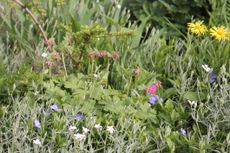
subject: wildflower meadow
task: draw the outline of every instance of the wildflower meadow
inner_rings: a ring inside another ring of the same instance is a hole
[[[7,153],[149,153],[230,153],[230,27],[230,0],[194,0],[188,1],[174,0],[53,0],[0,0],[0,152]]]

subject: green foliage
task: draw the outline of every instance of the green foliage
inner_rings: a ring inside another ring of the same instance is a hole
[[[45,46],[38,29],[27,15],[17,7],[12,5],[12,1],[0,2],[0,6],[4,7],[0,15],[0,57],[1,61],[0,72],[0,152],[117,152],[229,152],[230,141],[229,131],[230,127],[229,122],[230,109],[229,84],[230,71],[229,50],[229,41],[217,41],[207,36],[198,37],[188,34],[182,34],[183,38],[173,37],[165,40],[163,30],[158,30],[147,25],[152,18],[161,24],[166,22],[162,19],[156,20],[158,15],[164,15],[172,22],[177,22],[185,28],[184,22],[188,21],[193,16],[200,16],[200,11],[192,8],[208,7],[207,2],[203,1],[192,1],[190,8],[187,1],[153,1],[143,1],[144,10],[149,13],[147,17],[143,17],[140,23],[128,21],[130,14],[127,10],[120,8],[121,1],[57,0],[25,1],[28,7],[39,21],[49,37],[56,43],[52,46]],[[147,94],[145,89],[160,80],[162,84],[160,88],[157,88],[156,95],[160,97],[155,104],[150,104],[148,99],[154,95]],[[221,12],[217,8],[226,1],[218,2],[210,1],[214,11],[211,15],[210,25],[225,23],[222,19],[213,17]],[[210,84],[210,74],[201,69],[203,64],[208,64],[216,75],[214,83]],[[158,12],[153,16],[149,10],[153,7],[150,3],[156,5]],[[63,111],[56,111],[50,107],[53,102]],[[76,115],[80,111],[84,116],[84,120],[77,120]],[[40,120],[41,128],[35,128],[34,119]],[[86,136],[80,142],[76,137],[77,133]],[[115,130],[112,134],[107,130],[108,126],[112,126]],[[37,145],[32,141],[38,138],[41,142],[41,146]],[[98,55],[101,51],[106,51],[106,56]],[[69,126],[75,126],[76,130],[69,130]],[[94,59],[90,57],[89,53],[95,53]],[[84,128],[89,128],[89,132],[84,134]],[[102,125],[101,129],[95,128],[98,124]],[[146,29],[149,33],[143,35]],[[225,13],[224,18],[228,21]],[[184,12],[186,16],[181,17]],[[170,24],[175,27],[179,25]],[[227,13],[228,8],[224,7]],[[175,15],[180,17],[175,19]],[[114,53],[118,53],[114,58]]]
[[[209,0],[212,6],[212,12],[210,18],[210,24],[219,24],[221,23],[229,26],[230,15],[229,11],[230,13],[230,2],[227,0],[223,0],[217,1],[213,0]]]
[[[206,0],[192,0],[188,1],[180,0],[166,0],[168,1],[162,0],[124,0],[124,6],[127,6],[131,11],[131,12],[136,19],[142,21],[143,19],[147,19],[149,23],[153,26],[158,28],[164,31],[165,35],[170,36],[174,36],[179,34],[174,31],[175,30],[170,27],[167,20],[169,20],[176,27],[184,32],[185,32],[186,28],[185,26],[192,18],[197,19],[197,18],[208,21],[209,12],[211,11],[211,4]],[[168,19],[166,20],[165,19],[166,17]]]

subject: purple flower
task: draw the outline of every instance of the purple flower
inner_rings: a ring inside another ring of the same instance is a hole
[[[160,96],[153,96],[149,98],[149,103],[153,105],[158,101],[159,97]]]
[[[34,126],[37,128],[41,129],[41,125],[39,120],[37,119],[35,119],[34,122]]]
[[[185,136],[187,135],[187,133],[185,129],[181,128],[180,130],[182,135]]]
[[[84,119],[84,116],[82,112],[77,112],[76,114],[76,118],[79,122],[80,121]]]
[[[212,71],[209,75],[211,85],[212,84],[216,81],[217,77],[215,73]]]
[[[52,103],[50,107],[51,109],[57,112],[61,112],[63,110],[59,108],[58,108],[57,104],[53,103]]]

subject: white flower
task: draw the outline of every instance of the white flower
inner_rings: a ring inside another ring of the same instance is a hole
[[[107,126],[107,129],[106,130],[111,134],[113,134],[115,132],[115,128],[114,130],[113,126]]]
[[[95,124],[94,128],[95,127],[97,129],[101,129],[103,127],[99,124]]]
[[[44,58],[48,57],[48,54],[44,52],[44,54],[43,52],[41,56]]]
[[[90,117],[91,120],[95,120],[96,118],[93,116]]]
[[[78,134],[74,134],[75,139],[79,141],[82,141],[86,139],[86,135],[84,134],[76,133]]]
[[[35,140],[33,140],[33,143],[40,146],[42,145],[40,140],[38,138]]]
[[[92,75],[96,78],[100,78],[100,75],[98,74],[94,74]]]
[[[88,133],[90,130],[87,128],[83,127],[83,133]]]
[[[77,129],[76,126],[69,126],[69,131],[73,131]]]
[[[121,5],[118,4],[117,7],[119,10],[121,7]]]
[[[197,102],[196,101],[192,101],[188,100],[188,104],[189,103],[191,107],[195,109],[197,106]]]
[[[211,72],[211,69],[208,65],[204,64],[206,65],[202,65],[202,67],[207,73]]]

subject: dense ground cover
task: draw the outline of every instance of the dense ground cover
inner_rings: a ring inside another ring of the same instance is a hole
[[[184,25],[185,32],[178,29],[177,25],[182,23],[172,23],[166,19],[164,23],[168,23],[167,28],[157,29],[149,24],[149,17],[140,16],[138,21],[128,20],[131,15],[129,10],[122,6],[122,1],[63,0],[21,1],[17,0],[11,1],[0,1],[0,100],[0,152],[139,152],[229,152],[230,140],[230,129],[229,118],[230,112],[229,95],[230,49],[228,29],[229,25],[230,4],[227,0],[215,1],[210,0],[209,4],[212,8],[204,22],[199,18],[189,21],[188,25]],[[170,36],[165,34],[170,26]],[[26,3],[26,8],[22,5]]]

